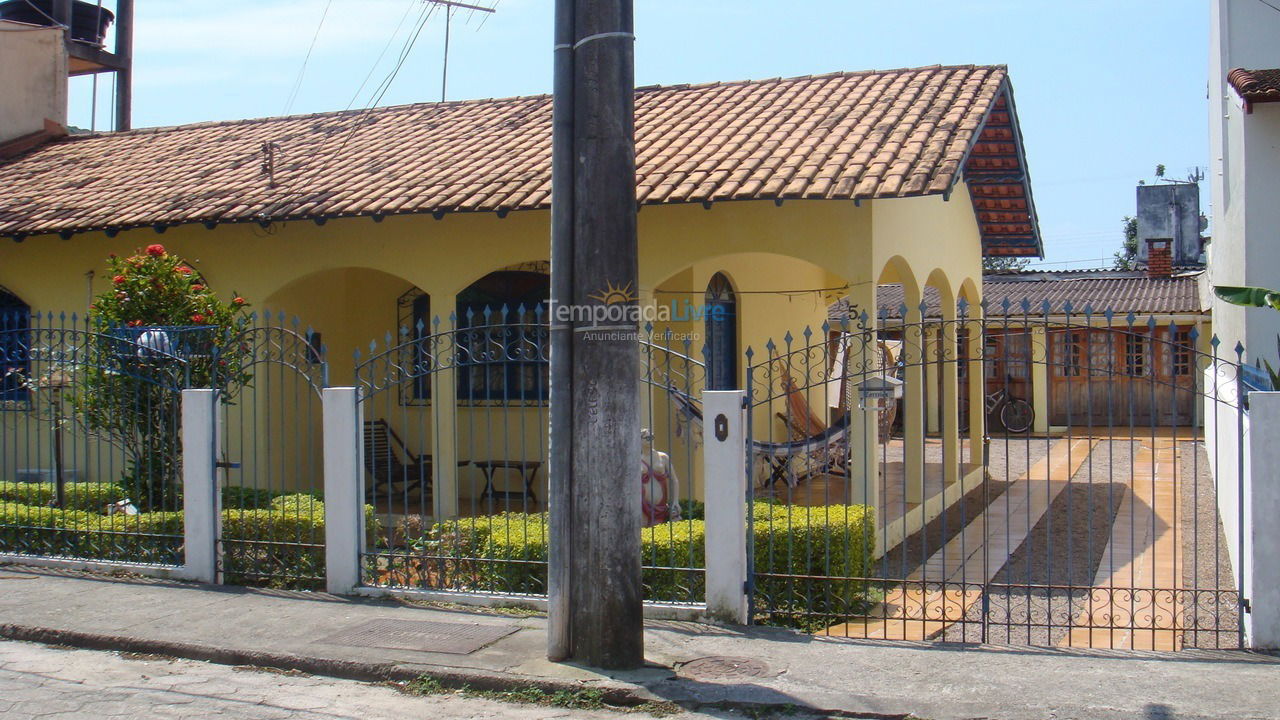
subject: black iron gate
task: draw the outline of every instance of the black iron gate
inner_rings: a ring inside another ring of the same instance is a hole
[[[922,306],[912,323],[906,310],[843,320],[747,351],[752,465],[753,615],[758,620],[843,637],[1003,643],[1045,646],[1170,650],[1241,646],[1240,594],[1227,549],[1241,525],[1233,497],[1241,466],[1247,407],[1236,399],[1242,347],[1225,353],[1195,320],[1172,322],[1088,310],[1033,313],[1028,303],[973,311],[962,302],[944,318]]]

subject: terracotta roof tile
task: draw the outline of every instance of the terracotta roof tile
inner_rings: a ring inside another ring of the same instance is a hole
[[[9,236],[167,224],[258,221],[332,216],[546,208],[550,198],[551,97],[531,97],[408,105],[367,110],[211,123],[76,136],[53,141],[0,165],[0,234]],[[946,192],[955,182],[983,120],[1002,100],[1007,71],[1001,66],[936,67],[845,73],[785,79],[641,88],[636,91],[637,197],[644,204],[794,197],[828,199],[883,198]],[[275,165],[271,178],[264,169],[269,153]]]
[[[1227,76],[1228,83],[1247,103],[1280,102],[1280,69],[1267,69],[1249,70],[1242,68],[1237,68],[1230,71]]]
[[[1198,284],[1199,272],[1191,272],[1167,278],[1150,278],[1140,271],[1087,270],[1050,272],[1031,271],[983,276],[983,296],[987,309],[987,317],[1016,317],[1024,314],[1024,300],[1029,315],[1043,315],[1045,302],[1049,304],[1051,314],[1063,314],[1066,302],[1071,304],[1072,314],[1082,315],[1087,307],[1098,316],[1109,310],[1122,320],[1130,313],[1135,314],[1135,322],[1145,323],[1152,314],[1194,314],[1203,312]],[[881,311],[887,319],[900,319],[904,296],[901,284],[881,284],[877,290],[878,315]],[[927,287],[924,294],[928,317],[939,317],[939,299],[936,289]],[[843,300],[831,305],[830,314],[833,319],[848,317],[848,302]]]

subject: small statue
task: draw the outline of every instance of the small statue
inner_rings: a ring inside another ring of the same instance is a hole
[[[678,501],[679,493],[679,482],[668,454],[657,450],[653,446],[653,433],[647,428],[641,430],[642,444],[642,508],[645,527],[650,527],[661,523],[679,520],[681,516],[681,509]]]

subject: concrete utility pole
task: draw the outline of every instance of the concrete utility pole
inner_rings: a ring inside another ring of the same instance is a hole
[[[638,268],[635,195],[633,10],[631,0],[556,0],[553,140],[551,376],[549,632],[548,655],[553,661],[572,660],[603,668],[636,668],[643,664],[643,641],[640,530],[640,417],[638,401],[639,351],[635,311]],[[625,320],[588,321],[579,313],[604,308],[628,311]]]

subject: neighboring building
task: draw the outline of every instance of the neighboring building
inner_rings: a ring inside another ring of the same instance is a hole
[[[1260,1],[1214,0],[1211,22],[1209,76],[1210,173],[1213,189],[1213,241],[1209,248],[1209,281],[1211,285],[1280,287],[1280,153],[1280,24],[1280,12]],[[1276,363],[1276,338],[1280,331],[1280,313],[1234,306],[1215,299],[1213,309],[1215,329],[1226,348],[1242,342],[1248,362],[1264,358]]]
[[[241,295],[258,308],[287,311],[321,333],[330,351],[330,383],[352,383],[353,350],[457,314],[543,302],[548,296],[551,97],[536,96],[428,104],[58,137],[39,126],[4,129],[0,165],[0,282],[5,295],[36,311],[85,311],[89,296],[106,288],[105,257],[158,242],[187,258],[220,293]],[[849,292],[857,303],[873,303],[876,282],[896,282],[978,302],[983,254],[1038,256],[1042,251],[1010,82],[1002,66],[932,67],[756,81],[640,88],[636,92],[640,273],[640,301],[712,303],[729,308],[730,325],[711,327],[700,319],[676,320],[660,328],[704,337],[714,384],[740,388],[745,374],[743,351],[825,319],[826,304]],[[545,375],[524,365],[496,375],[459,371],[457,381],[436,383],[432,397],[388,421],[432,424],[434,438],[454,437],[454,447],[427,448],[441,469],[470,441],[467,414],[474,405],[520,398],[506,431],[531,436],[544,430]],[[796,290],[813,291],[823,302],[795,303]],[[444,476],[445,514],[456,497]]]
[[[1215,0],[1212,4],[1208,77],[1209,84],[1210,176],[1213,186],[1213,241],[1209,247],[1209,285],[1280,287],[1280,103],[1280,12],[1270,3],[1236,0]],[[1253,470],[1255,447],[1236,463],[1214,465],[1220,513],[1235,578],[1243,577],[1241,597],[1255,596],[1256,569],[1274,561],[1276,554],[1269,538],[1254,551],[1254,532],[1274,524],[1264,490],[1274,478],[1274,467],[1257,474]],[[1249,365],[1266,360],[1276,365],[1280,330],[1280,313],[1266,308],[1244,308],[1213,298],[1214,328],[1224,348],[1244,347],[1244,358]],[[1248,407],[1234,372],[1214,375],[1211,396],[1206,399],[1206,444],[1211,457],[1234,454],[1251,447],[1250,413],[1235,410]],[[1253,633],[1256,612],[1241,615],[1247,634]],[[1277,626],[1263,623],[1262,635],[1276,637]],[[1268,481],[1253,488],[1255,475]]]
[[[1185,426],[1201,423],[1199,403],[1200,371],[1193,360],[1195,349],[1210,354],[1210,315],[1201,290],[1203,268],[1161,270],[1158,256],[1155,271],[1080,270],[1076,271],[1032,270],[984,276],[982,293],[986,308],[973,312],[986,318],[982,350],[985,394],[1004,388],[1013,396],[1031,402],[1035,412],[1034,431],[1119,425]],[[884,284],[878,288],[878,320],[884,337],[900,335],[904,299],[901,284]],[[925,321],[940,317],[937,292],[925,293]],[[937,333],[926,330],[925,358],[937,357]],[[938,429],[936,404],[941,392],[933,392],[929,418],[929,431]],[[847,303],[833,305],[832,318],[848,317]],[[961,381],[962,405],[968,404],[970,384]],[[962,376],[969,363],[957,362]],[[930,377],[938,375],[934,368],[926,368]]]

